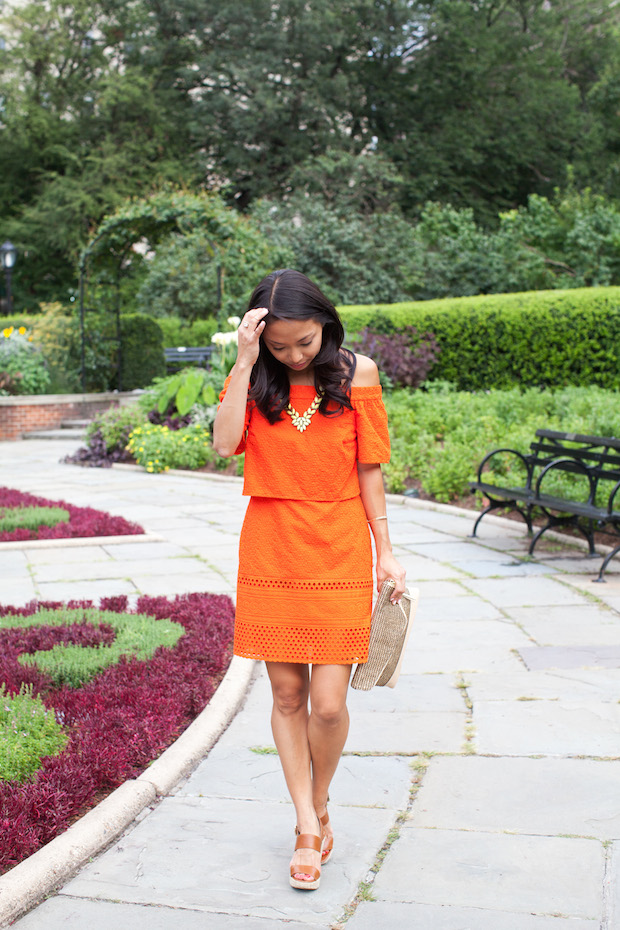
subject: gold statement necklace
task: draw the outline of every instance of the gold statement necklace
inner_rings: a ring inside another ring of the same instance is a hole
[[[321,402],[322,396],[317,393],[309,408],[302,414],[301,414],[293,408],[290,402],[284,411],[291,417],[293,426],[302,434],[310,424],[312,417],[319,407]]]

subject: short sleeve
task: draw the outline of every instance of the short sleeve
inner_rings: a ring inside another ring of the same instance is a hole
[[[233,454],[237,455],[242,453],[245,451],[247,434],[251,417],[252,408],[253,404],[249,401],[247,402],[246,408],[243,432],[243,436],[238,446]],[[219,396],[219,402],[218,409],[225,396],[232,377],[229,375],[226,379],[222,390]]]
[[[387,415],[382,398],[382,390],[380,386],[352,388],[352,401],[356,418],[357,448],[357,460],[364,464],[387,463],[390,459],[390,441],[388,427]]]

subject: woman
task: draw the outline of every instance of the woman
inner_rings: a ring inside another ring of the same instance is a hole
[[[349,722],[346,700],[352,663],[367,659],[372,595],[372,553],[368,524],[375,539],[377,589],[387,577],[396,580],[392,601],[398,602],[405,588],[405,572],[391,553],[380,463],[389,460],[389,439],[377,368],[373,361],[342,348],[344,330],[334,306],[308,278],[294,270],[270,273],[255,289],[238,331],[238,357],[224,388],[214,426],[213,445],[222,457],[245,451],[244,493],[251,497],[241,533],[234,654],[265,661],[273,692],[272,731],[296,814],[296,845],[290,868],[290,885],[307,891],[318,887],[321,867],[332,856],[333,834],[327,811],[328,791],[346,740]]]

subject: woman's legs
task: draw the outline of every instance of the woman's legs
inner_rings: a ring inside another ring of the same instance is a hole
[[[318,833],[317,812],[324,815],[330,782],[336,769],[347,737],[349,721],[346,700],[351,666],[313,666],[311,682],[307,665],[292,663],[268,663],[267,669],[271,682],[274,699],[272,718],[272,729],[289,791],[296,810],[297,826],[301,833]],[[320,865],[320,856],[314,851],[303,849],[295,853],[291,864]],[[311,715],[308,714],[308,697],[311,701]]]
[[[270,678],[274,700],[271,722],[274,739],[279,755],[288,789],[296,811],[296,824],[299,832],[321,835],[313,802],[310,750],[308,740],[308,712],[309,678],[308,668],[305,664],[268,662],[266,666]],[[305,848],[295,852],[290,866],[303,865],[320,868],[321,853]],[[298,880],[309,880],[313,877],[307,873],[294,873]]]
[[[308,734],[312,763],[313,801],[316,812],[320,817],[325,814],[330,783],[337,768],[347,738],[349,726],[349,716],[346,704],[351,667],[347,665],[313,665],[310,689],[311,712],[308,727]],[[333,836],[331,825],[328,821],[323,831],[330,840]]]

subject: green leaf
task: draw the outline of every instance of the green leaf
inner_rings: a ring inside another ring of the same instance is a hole
[[[158,401],[157,408],[160,414],[164,413],[173,397],[175,396],[181,384],[182,378],[180,374],[170,380],[170,381],[165,387],[165,389]]]
[[[204,386],[202,393],[202,398],[205,405],[209,406],[215,404],[217,399],[217,395],[215,390],[212,385],[209,384]]]

